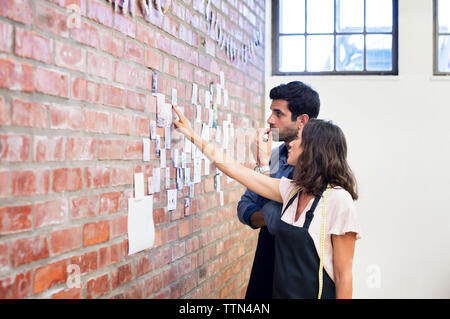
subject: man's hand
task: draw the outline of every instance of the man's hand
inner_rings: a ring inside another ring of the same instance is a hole
[[[262,166],[268,166],[271,157],[272,149],[272,139],[273,141],[272,132],[268,129],[262,129],[257,131],[257,143],[256,147],[257,153],[257,165]],[[266,136],[266,139],[263,137]]]

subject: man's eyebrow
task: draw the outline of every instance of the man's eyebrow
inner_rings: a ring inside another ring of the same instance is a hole
[[[272,111],[277,111],[283,114],[284,114],[283,111],[282,111],[279,109],[275,108],[271,108]]]

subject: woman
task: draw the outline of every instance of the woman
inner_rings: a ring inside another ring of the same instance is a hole
[[[303,129],[301,136],[289,144],[288,163],[295,166],[293,180],[271,178],[247,168],[233,160],[199,137],[192,129],[188,121],[177,109],[173,107],[180,120],[173,123],[186,137],[190,138],[221,171],[261,196],[284,204],[281,216],[264,216],[267,226],[275,236],[275,265],[273,287],[273,298],[352,298],[352,264],[356,239],[360,238],[358,225],[353,201],[358,198],[355,179],[346,161],[347,148],[345,138],[339,127],[327,121],[310,119]],[[272,138],[269,132],[269,145]]]

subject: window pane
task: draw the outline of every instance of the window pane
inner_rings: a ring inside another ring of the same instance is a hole
[[[438,71],[441,72],[450,72],[450,36],[439,36],[438,59]]]
[[[392,71],[392,35],[366,35],[366,51],[367,71]]]
[[[362,32],[364,25],[364,0],[336,0],[336,32]]]
[[[279,0],[279,7],[280,13],[279,17],[280,33],[305,33],[305,0]]]
[[[307,0],[307,33],[330,33],[334,32],[334,0]]]
[[[450,0],[439,0],[438,3],[438,14],[439,28],[439,32],[443,32],[450,33]]]
[[[308,36],[307,43],[307,71],[312,72],[329,71],[333,71],[334,67],[334,36],[330,35],[318,35],[314,36]]]
[[[337,36],[336,39],[337,43],[336,52],[336,71],[363,71],[363,61],[364,35],[352,35],[350,36]]]
[[[393,0],[366,0],[366,32],[392,32],[393,16]]]
[[[305,72],[305,36],[280,36],[280,72]]]

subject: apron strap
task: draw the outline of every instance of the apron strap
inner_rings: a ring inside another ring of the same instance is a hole
[[[281,216],[283,216],[288,207],[290,206],[297,197],[300,189],[297,185],[293,191],[292,190],[288,197],[288,201],[283,211],[282,212]]]

